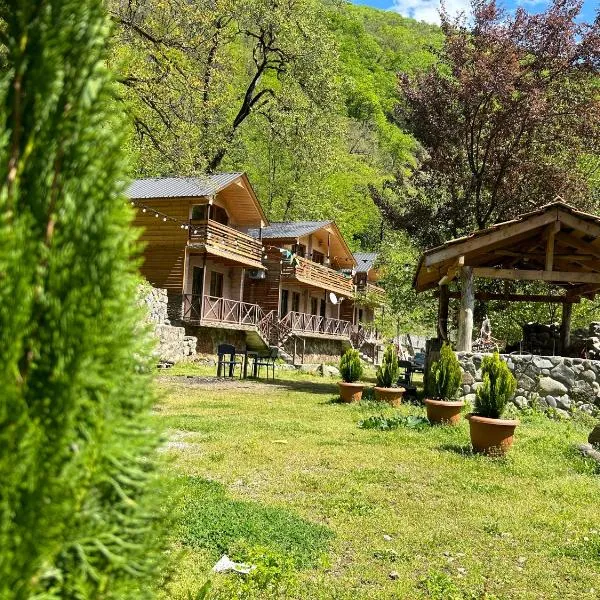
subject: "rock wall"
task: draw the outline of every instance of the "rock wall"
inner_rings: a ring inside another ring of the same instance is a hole
[[[141,304],[146,306],[148,313],[147,319],[154,327],[158,340],[158,344],[154,353],[159,363],[175,363],[196,354],[197,338],[186,335],[185,328],[172,326],[168,316],[168,301],[167,290],[144,286],[140,288]]]
[[[243,352],[246,348],[246,337],[244,332],[231,329],[204,327],[200,327],[188,324],[186,327],[186,332],[194,337],[197,341],[196,349],[198,353],[216,356],[218,344],[231,344],[238,350]]]
[[[517,379],[517,391],[512,402],[519,409],[536,406],[544,410],[553,411],[564,417],[570,417],[574,411],[580,410],[594,416],[600,414],[600,361],[554,356],[518,355],[500,355]],[[475,391],[482,384],[481,363],[483,355],[459,352],[457,355],[463,371],[462,382],[462,399],[473,402],[475,398]]]
[[[337,364],[341,356],[347,347],[341,340],[335,340],[305,337],[305,346],[301,337],[296,340],[296,356],[295,365],[303,364],[314,365],[325,363],[330,363]],[[294,353],[294,341],[291,337],[286,343],[284,349],[289,356],[293,357]]]

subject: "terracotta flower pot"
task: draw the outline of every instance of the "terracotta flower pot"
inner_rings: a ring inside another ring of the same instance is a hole
[[[388,403],[394,407],[399,407],[402,402],[402,398],[406,388],[399,387],[393,388],[374,387],[376,399],[379,401],[384,401]]]
[[[360,383],[356,383],[338,382],[341,400],[348,403],[353,402],[358,402],[361,400],[364,387],[364,384]]]
[[[465,403],[462,401],[448,401],[429,399],[425,399],[424,402],[426,406],[427,416],[428,420],[433,424],[440,424],[457,425],[460,420],[460,414]]]
[[[494,456],[501,456],[505,455],[512,444],[515,429],[520,422],[516,420],[494,419],[472,414],[466,415],[470,425],[470,431],[471,441],[474,452],[486,454]]]

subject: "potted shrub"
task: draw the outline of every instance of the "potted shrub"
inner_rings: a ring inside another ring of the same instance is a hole
[[[340,373],[343,381],[338,383],[341,398],[343,402],[356,402],[361,401],[364,384],[358,382],[363,373],[363,367],[360,359],[358,350],[350,348],[341,356],[339,367]]]
[[[429,397],[424,400],[427,412],[427,417],[432,424],[445,424],[456,425],[460,418],[461,411],[465,403],[454,399],[461,383],[462,376],[459,361],[449,344],[443,343],[439,359],[430,366],[427,382],[427,392]]]
[[[377,368],[376,373],[377,384],[375,388],[376,399],[380,401],[385,401],[395,407],[400,406],[405,389],[397,386],[397,382],[399,375],[399,371],[397,354],[393,345],[389,345],[386,349],[383,357],[382,364]]]
[[[482,363],[482,384],[476,391],[476,397],[474,411],[468,416],[472,446],[475,452],[500,456],[505,454],[513,443],[514,431],[519,422],[518,420],[508,420],[500,418],[508,401],[513,397],[516,387],[516,380],[505,363],[496,351],[493,355],[484,357]]]

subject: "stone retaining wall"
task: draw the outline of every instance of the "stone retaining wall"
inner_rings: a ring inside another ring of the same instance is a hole
[[[513,402],[518,409],[536,406],[549,411],[555,411],[563,417],[570,417],[575,410],[580,410],[594,416],[600,414],[600,361],[576,358],[553,356],[519,355],[500,355],[517,379],[517,389]],[[475,392],[482,382],[481,368],[482,354],[475,354],[459,352],[457,355],[463,371],[462,388],[462,400],[473,402],[475,398]]]
[[[158,344],[154,353],[159,363],[175,363],[196,354],[197,338],[192,336],[187,336],[184,328],[172,326],[168,317],[168,298],[166,289],[140,287],[141,304],[146,306],[148,313],[147,320],[153,324],[158,340]]]

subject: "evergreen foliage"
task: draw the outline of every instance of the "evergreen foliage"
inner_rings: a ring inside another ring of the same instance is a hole
[[[158,534],[151,507],[152,462],[147,458],[155,443],[145,418],[151,399],[149,388],[148,335],[140,325],[141,315],[135,304],[136,282],[134,252],[137,235],[130,226],[131,212],[122,194],[126,179],[121,125],[113,119],[114,93],[105,65],[109,27],[102,0],[6,0],[0,7],[3,52],[0,85],[0,372],[0,597],[4,600],[39,599],[143,598],[152,596],[148,581],[156,556],[149,540]]]
[[[427,381],[428,393],[433,399],[441,399],[450,401],[455,397],[461,382],[461,368],[457,357],[449,344],[445,343],[442,346],[439,360],[435,361],[430,367]]]
[[[494,354],[483,358],[481,370],[482,370],[483,383],[477,390],[474,411],[477,415],[490,418],[500,418],[508,401],[512,398],[515,392],[517,383],[515,378],[504,361],[501,360],[499,355],[496,351]]]
[[[394,346],[391,344],[386,348],[381,365],[377,367],[376,374],[377,386],[385,388],[390,388],[396,385],[399,376],[398,357]]]
[[[351,383],[359,381],[363,374],[363,366],[357,349],[349,348],[341,357],[339,365],[340,374],[344,382]]]

